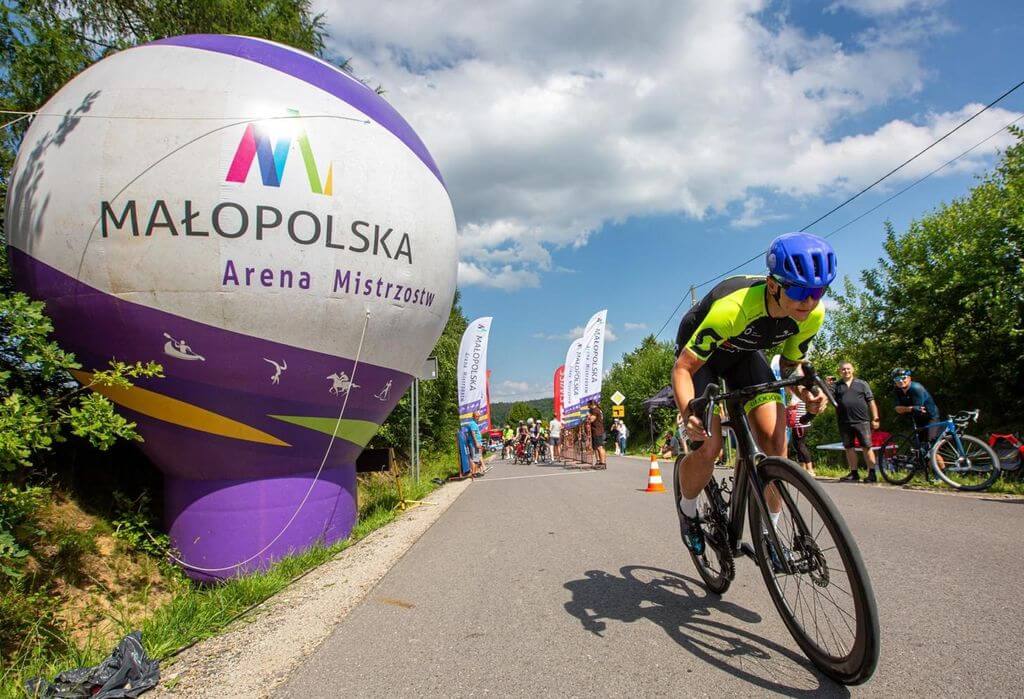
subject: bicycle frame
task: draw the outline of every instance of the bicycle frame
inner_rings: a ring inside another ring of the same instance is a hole
[[[798,385],[806,387],[818,386],[835,406],[835,399],[828,387],[814,371],[810,364],[804,364],[804,375],[780,380],[721,394],[717,384],[709,385],[702,396],[691,401],[690,412],[703,413],[704,425],[710,425],[714,406],[723,403],[727,409],[721,419],[722,428],[730,427],[736,436],[738,445],[738,455],[729,506],[728,521],[729,545],[735,554],[743,533],[749,496],[753,498],[762,522],[771,521],[764,493],[765,486],[756,467],[766,456],[755,441],[746,413],[743,409],[743,402],[761,393],[771,393]],[[766,526],[765,531],[774,551],[782,551],[783,547],[773,526]],[[783,489],[778,493],[792,513],[799,513],[788,492]],[[808,529],[801,517],[795,515],[794,519],[801,535],[808,535]],[[795,572],[791,560],[782,562],[788,575]]]

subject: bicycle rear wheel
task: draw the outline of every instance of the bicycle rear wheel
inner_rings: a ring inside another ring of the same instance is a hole
[[[779,561],[787,560],[795,572],[786,573],[781,563],[778,572],[772,561],[772,543],[762,522],[753,492],[749,501],[750,528],[757,561],[773,602],[793,637],[812,663],[828,676],[841,683],[850,685],[863,683],[872,676],[877,666],[880,646],[878,612],[871,585],[857,546],[838,510],[818,484],[792,461],[772,457],[760,462],[758,469],[765,485],[774,484],[783,502],[780,520],[776,527],[777,537],[787,549],[774,557]]]
[[[910,434],[892,434],[878,451],[878,470],[886,481],[894,485],[903,485],[910,481],[915,471],[918,467],[920,456],[917,443]]]
[[[721,490],[713,476],[698,497],[697,510],[705,538],[705,551],[699,556],[683,544],[691,557],[698,572],[710,591],[722,595],[729,587],[735,576],[734,558],[726,524],[727,510]],[[680,482],[680,466],[686,455],[681,455],[676,460],[674,466],[673,488],[675,499],[676,514],[680,519],[681,535],[682,537],[682,512],[680,508],[681,491]]]
[[[959,436],[962,449],[958,448],[953,436],[947,433],[933,445],[929,457],[933,471],[940,479],[952,487],[963,491],[977,491],[986,489],[991,486],[1000,475],[999,459],[992,448],[985,442],[972,436],[963,434]]]

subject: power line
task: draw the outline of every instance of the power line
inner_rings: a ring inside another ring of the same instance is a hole
[[[912,162],[1024,85],[1024,79],[937,139],[929,145],[858,192],[799,230],[803,232],[844,207]],[[864,213],[823,237],[829,237],[874,211],[898,196],[972,151],[1024,117],[1022,115],[946,163]],[[765,253],[759,252],[751,257],[723,272],[699,284],[691,285],[688,291],[692,292],[714,282],[760,258]],[[654,337],[659,337],[685,301],[685,294]]]

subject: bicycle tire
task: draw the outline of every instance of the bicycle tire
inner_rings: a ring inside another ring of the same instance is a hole
[[[726,523],[728,512],[717,483],[713,476],[698,499],[698,510],[705,536],[705,553],[697,556],[684,542],[684,547],[691,556],[698,573],[710,591],[720,595],[727,591],[735,575],[735,564]],[[679,468],[686,455],[680,455],[674,463],[673,476],[673,489],[676,513],[680,520],[680,534],[682,539],[682,513],[679,506],[681,497]],[[709,550],[718,566],[713,568],[709,555]]]
[[[970,445],[981,452],[990,462],[987,476],[978,483],[966,483],[960,482],[950,477],[945,469],[940,468],[938,462],[939,451],[947,444],[953,445],[950,435],[946,434],[935,443],[929,453],[929,460],[932,471],[938,478],[955,489],[965,491],[981,491],[990,487],[999,477],[1001,473],[999,458],[991,447],[984,441],[971,435],[961,434],[959,438],[963,444]]]
[[[879,450],[878,455],[877,467],[884,480],[893,485],[903,485],[909,482],[920,466],[917,446],[911,434],[893,434],[886,441]]]
[[[781,590],[768,555],[766,544],[770,539],[763,534],[754,493],[748,499],[750,527],[757,562],[774,605],[794,639],[811,662],[827,676],[845,685],[862,684],[872,677],[877,667],[880,648],[880,635],[877,606],[870,581],[857,545],[835,505],[817,482],[791,460],[771,457],[760,462],[758,469],[765,484],[775,483],[790,487],[810,505],[822,522],[818,534],[827,529],[834,545],[828,549],[817,547],[816,538],[797,546],[795,537],[793,550],[802,549],[802,562],[813,567],[809,584],[811,593],[818,595],[815,589],[823,587],[814,576],[815,572],[830,585],[830,563],[838,562],[834,556],[830,562],[825,556],[825,552],[834,548],[845,569],[849,591],[841,590],[851,598],[855,614],[849,615],[855,629],[843,620],[853,637],[846,655],[832,655],[821,643],[817,624],[818,596],[813,599],[815,624],[814,636],[805,628],[806,610],[810,611],[810,604],[805,601],[804,609],[799,606],[802,589],[797,579],[795,611],[784,596],[789,585],[784,584]],[[836,608],[840,608],[830,593],[827,598],[822,594],[822,610],[829,599]],[[836,627],[832,625],[831,634],[836,638]],[[786,492],[792,500],[792,493],[788,487]],[[812,514],[812,528],[817,525]],[[791,575],[785,575],[783,579],[787,582]],[[799,496],[796,501],[799,511]]]

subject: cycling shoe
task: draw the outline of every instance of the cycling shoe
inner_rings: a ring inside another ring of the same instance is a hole
[[[768,539],[768,532],[763,532],[765,547],[768,551],[770,563],[775,574],[781,574],[786,572],[785,567],[779,557],[777,552]],[[782,548],[782,555],[788,563],[792,563],[793,559],[791,550],[786,544],[780,541]]]
[[[705,536],[699,518],[691,518],[680,512],[680,518],[682,537],[687,548],[696,555],[703,555],[705,550]]]

